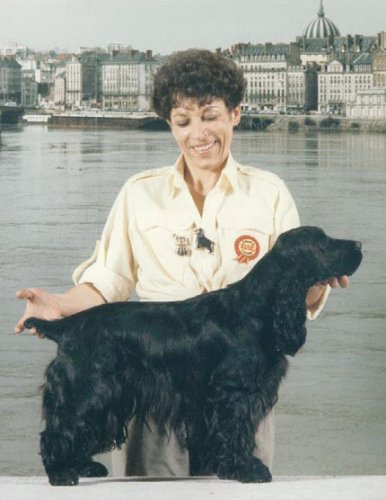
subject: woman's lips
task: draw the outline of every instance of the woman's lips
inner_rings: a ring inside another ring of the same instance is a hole
[[[216,143],[216,141],[212,141],[212,142],[203,145],[195,146],[193,147],[194,151],[200,154],[206,153],[207,152],[213,148]]]

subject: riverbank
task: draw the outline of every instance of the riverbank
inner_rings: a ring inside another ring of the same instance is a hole
[[[247,115],[243,116],[240,126],[241,130],[254,130],[275,131],[295,133],[297,132],[318,131],[349,132],[365,132],[386,133],[386,120],[354,120],[343,117],[328,116],[322,115],[286,115],[266,114],[262,113],[258,115]]]
[[[168,129],[168,124],[154,113],[148,112],[104,112],[97,110],[91,111],[71,111],[59,113],[53,113],[37,114],[27,113],[23,115],[22,122],[29,125],[47,125],[51,127],[62,128],[66,128],[93,129],[97,128],[106,129],[131,129],[164,130]]]
[[[287,115],[258,113],[260,114],[243,114],[238,130],[248,131],[287,132],[291,133],[312,131],[343,132],[365,132],[386,133],[386,120],[354,120],[341,117],[318,115]],[[88,112],[70,112],[50,114],[27,114],[23,116],[23,123],[30,124],[42,124],[57,128],[101,129],[168,130],[168,124],[153,113],[106,112],[96,111]]]
[[[344,476],[342,477],[282,477],[271,483],[261,484],[244,484],[233,481],[224,481],[216,479],[168,479],[158,480],[149,478],[85,479],[76,487],[51,487],[45,477],[0,477],[1,500],[48,500],[54,497],[57,500],[83,500],[87,499],[102,500],[109,498],[116,500],[179,500],[184,497],[193,500],[285,500],[386,500],[386,476]]]

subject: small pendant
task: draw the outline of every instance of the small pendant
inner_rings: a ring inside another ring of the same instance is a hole
[[[176,241],[176,247],[175,251],[177,255],[182,256],[190,256],[191,254],[191,247],[190,243],[189,238],[183,236],[179,236],[175,234],[173,235]]]
[[[195,231],[197,236],[196,239],[196,245],[197,249],[205,249],[209,251],[209,253],[213,253],[215,243],[208,239],[204,234],[204,232],[202,228],[200,228]]]

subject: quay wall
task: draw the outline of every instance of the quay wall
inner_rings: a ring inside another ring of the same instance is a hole
[[[90,116],[58,114],[59,115],[52,115],[48,122],[48,125],[53,127],[76,128],[108,128],[131,129],[165,130],[169,129],[167,123],[163,120],[157,117],[152,116],[134,117],[127,116],[123,117],[119,117],[98,115]]]
[[[311,131],[358,132],[369,132],[386,133],[386,120],[352,119],[341,117],[314,115],[286,115],[264,114],[250,116],[244,116],[239,128],[243,130],[285,131],[294,133],[298,132]]]
[[[238,130],[251,130],[272,132],[276,131],[296,133],[297,132],[320,131],[345,132],[369,132],[386,133],[386,120],[350,119],[342,117],[314,115],[285,115],[260,113],[253,115],[243,115]],[[126,115],[122,116],[95,115],[63,113],[51,115],[48,121],[47,125],[51,127],[76,128],[95,128],[165,130],[169,128],[166,122],[154,115]]]

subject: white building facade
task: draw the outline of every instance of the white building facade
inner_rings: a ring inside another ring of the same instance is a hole
[[[121,53],[109,60],[102,62],[102,109],[106,110],[149,111],[151,108],[151,97],[153,86],[153,76],[159,64],[152,56],[150,52],[145,53],[137,53],[133,54]]]
[[[66,77],[66,105],[70,107],[81,107],[82,103],[82,90],[83,86],[82,71],[82,63],[78,60],[74,60],[66,64],[66,69],[65,73]]]
[[[356,101],[357,93],[362,90],[368,90],[373,87],[373,74],[367,57],[361,59],[357,59],[357,62],[352,65],[347,65],[335,59],[328,64],[323,66],[321,70],[318,74],[318,112],[325,114],[334,114],[345,115],[347,107]]]
[[[278,111],[285,110],[287,94],[287,76],[289,45],[283,44],[274,45],[270,44],[260,45],[240,44],[233,47],[231,54],[236,63],[240,66],[243,71],[246,82],[246,90],[243,103],[243,109],[260,111],[267,110],[274,110]]]
[[[54,82],[54,91],[53,100],[55,105],[58,106],[64,106],[66,102],[66,79],[65,72],[63,72],[55,77]]]
[[[381,119],[386,120],[386,88],[381,89],[379,88],[371,88],[373,89],[361,90],[357,92],[356,98],[354,103],[350,103],[347,107],[346,116],[351,119],[369,119],[374,120]]]

